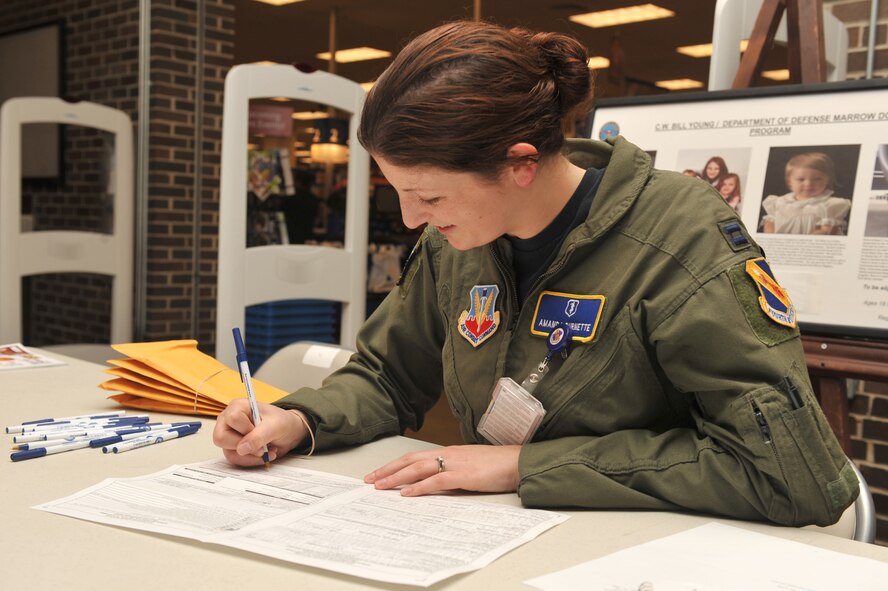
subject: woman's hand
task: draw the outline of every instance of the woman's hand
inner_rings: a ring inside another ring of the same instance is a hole
[[[375,485],[376,489],[389,489],[404,486],[400,491],[403,496],[418,496],[440,491],[459,489],[480,492],[513,492],[517,490],[519,478],[518,462],[521,446],[464,445],[441,448],[406,454],[365,476],[364,481]]]
[[[269,459],[273,460],[284,455],[302,442],[309,434],[305,423],[295,414],[301,412],[282,409],[272,405],[259,403],[261,422],[258,428],[254,426],[248,399],[243,398],[232,401],[218,416],[213,433],[213,443],[221,448],[226,459],[233,464],[243,466],[253,466],[263,464],[263,446],[268,445]]]

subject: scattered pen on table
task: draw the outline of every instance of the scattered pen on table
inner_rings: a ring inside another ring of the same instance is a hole
[[[47,418],[28,421],[23,422],[21,425],[9,426],[6,427],[6,432],[11,433],[14,431],[19,431],[31,425],[58,423],[79,420],[91,420],[118,417],[125,415],[126,411],[123,410],[119,411],[115,411],[94,415],[79,415],[56,418]]]
[[[87,426],[140,423],[149,421],[148,415],[135,415],[127,417],[118,417],[104,418],[88,420],[89,419],[66,421],[62,421],[51,423],[44,423],[33,425],[25,425],[20,429],[11,430],[7,427],[7,433],[27,434],[30,433],[44,433],[54,431],[60,431]]]
[[[40,447],[48,447],[64,443],[86,439],[90,441],[90,447],[97,447],[136,437],[144,436],[151,431],[167,430],[173,427],[188,425],[201,425],[199,421],[194,422],[154,423],[147,423],[125,428],[107,429],[101,429],[93,431],[83,432],[77,435],[72,435],[57,439],[40,440],[26,443],[18,443],[13,446],[13,450],[25,450]]]
[[[168,423],[150,422],[148,415],[123,416],[122,411],[100,415],[84,415],[54,419],[43,419],[25,422],[21,425],[7,427],[7,433],[20,432],[24,429],[23,434],[13,436],[14,446],[9,458],[14,462],[42,457],[79,449],[103,447],[116,444],[125,446],[124,451],[195,433],[201,426],[201,421],[188,421]],[[137,441],[143,442],[139,445],[126,445]]]
[[[79,449],[99,447],[115,441],[109,441],[109,436],[101,438],[86,439],[45,447],[37,447],[15,452],[9,455],[12,462],[42,457]],[[160,430],[121,435],[121,444],[130,443],[126,439],[134,437],[133,441],[152,439],[146,445],[159,442],[180,436],[195,433],[201,426],[201,422],[182,423],[178,426],[165,425]],[[105,453],[112,451],[108,446],[102,448]]]
[[[120,453],[163,442],[168,440],[193,434],[199,430],[200,424],[196,426],[185,426],[177,427],[164,431],[149,434],[141,437],[126,441],[121,442],[111,446],[107,446],[102,447],[103,453]]]
[[[146,419],[136,421],[132,421],[116,423],[92,423],[84,425],[78,425],[63,429],[32,432],[13,436],[13,442],[16,443],[42,441],[86,434],[103,430],[108,431],[145,426],[151,424]]]
[[[247,396],[251,410],[254,427],[260,426],[261,418],[252,383],[248,360],[241,334],[240,329],[235,326],[232,331],[236,349],[236,359],[239,371],[247,393]],[[269,467],[269,458],[267,445],[263,445],[263,460],[267,470]]]

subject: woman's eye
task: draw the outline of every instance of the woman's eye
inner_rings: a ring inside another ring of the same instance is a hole
[[[419,198],[420,202],[425,205],[435,205],[439,202],[441,198],[439,197],[435,197],[431,198]]]

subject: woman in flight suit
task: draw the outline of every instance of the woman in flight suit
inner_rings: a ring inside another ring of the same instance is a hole
[[[857,494],[856,478],[813,397],[791,301],[734,212],[714,189],[677,173],[654,170],[647,154],[619,136],[605,142],[563,139],[562,124],[588,109],[593,87],[585,49],[571,37],[459,21],[436,28],[412,40],[370,90],[364,108],[358,137],[399,194],[405,225],[425,228],[396,288],[360,330],[355,356],[318,389],[302,389],[262,409],[262,424],[254,429],[246,400],[235,400],[219,417],[213,437],[229,461],[241,465],[258,465],[266,443],[272,458],[359,443],[421,427],[423,416],[444,392],[467,444],[407,454],[369,472],[364,479],[381,489],[399,488],[403,496],[455,489],[518,493],[524,505],[695,511],[795,525],[834,523]],[[545,414],[504,429],[503,409],[490,405],[494,388],[506,377],[518,384],[535,372],[542,377],[533,393]],[[555,333],[568,335],[555,355],[549,349]]]

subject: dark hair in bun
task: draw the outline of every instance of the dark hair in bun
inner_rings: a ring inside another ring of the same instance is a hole
[[[493,178],[507,165],[507,148],[517,143],[526,142],[536,147],[542,157],[559,152],[564,140],[562,125],[566,118],[590,107],[592,96],[592,74],[587,65],[588,52],[580,42],[570,36],[554,33],[533,33],[524,29],[508,29],[488,23],[461,21],[440,26],[416,37],[402,50],[372,88],[364,106],[358,137],[368,151],[401,166],[427,165],[453,171],[472,172]]]

